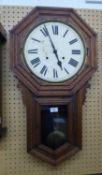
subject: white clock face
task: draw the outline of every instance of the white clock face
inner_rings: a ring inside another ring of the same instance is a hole
[[[27,37],[25,41],[24,48],[24,56],[28,67],[33,74],[42,79],[46,81],[53,82],[61,82],[67,80],[71,78],[79,72],[84,62],[85,58],[85,49],[84,44],[82,39],[75,29],[70,26],[65,24],[61,22],[47,22],[42,24],[41,24],[34,28]]]

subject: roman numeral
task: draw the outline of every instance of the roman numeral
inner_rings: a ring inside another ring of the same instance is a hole
[[[63,35],[64,38],[67,34],[68,32],[68,31],[67,29]]]
[[[45,76],[47,72],[47,66],[44,65],[41,70],[40,73],[44,75]]]
[[[49,35],[47,34],[49,34],[47,29],[45,25],[44,26],[41,30],[40,28],[40,30],[45,37]]]
[[[53,69],[53,76],[54,78],[58,78],[58,74],[56,69]]]
[[[76,38],[72,40],[68,43],[71,45],[77,42],[79,40]]]
[[[69,64],[74,67],[76,67],[78,65],[78,61],[77,61],[72,58],[71,58],[68,63]]]
[[[31,39],[37,42],[41,42],[41,41],[35,38],[33,38]]]
[[[64,69],[67,74],[69,74],[68,70],[65,68]]]
[[[27,53],[32,54],[37,54],[38,53],[38,49],[31,49],[27,51],[29,52]]]
[[[56,25],[54,25],[56,26],[52,25],[52,30],[54,35],[58,35],[58,26]]]
[[[72,50],[72,54],[80,54],[82,52],[79,50]]]
[[[31,64],[35,67],[36,67],[40,64],[40,60],[38,56],[37,58],[36,58],[32,60],[31,59]]]

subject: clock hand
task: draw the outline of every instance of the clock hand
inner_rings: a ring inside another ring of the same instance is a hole
[[[61,69],[62,71],[62,63],[59,59],[57,51],[53,42],[50,35],[48,30],[46,26],[47,25],[44,25],[45,29],[50,41],[51,45],[53,49],[53,53],[54,53],[58,61],[57,63],[58,65]]]
[[[54,53],[58,61],[57,63],[60,67],[62,71],[62,62],[59,60],[56,48],[55,50],[53,50]]]

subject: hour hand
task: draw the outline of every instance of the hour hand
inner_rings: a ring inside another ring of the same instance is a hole
[[[62,71],[62,63],[63,62],[59,61],[57,63],[60,67]]]
[[[54,51],[53,51],[58,61],[57,63],[58,65],[61,69],[62,71],[62,63],[59,59],[56,48]]]

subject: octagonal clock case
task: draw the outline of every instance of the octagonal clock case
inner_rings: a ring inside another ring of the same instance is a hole
[[[88,81],[96,69],[96,34],[82,19],[73,9],[40,7],[36,7],[10,31],[11,39],[11,68],[15,75],[19,80],[22,88],[23,100],[26,106],[27,116],[27,150],[32,156],[36,156],[54,165],[56,165],[66,158],[72,156],[82,148],[82,107],[85,97],[86,89],[88,85]]]

